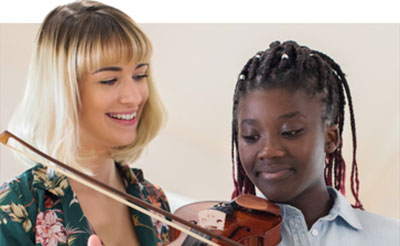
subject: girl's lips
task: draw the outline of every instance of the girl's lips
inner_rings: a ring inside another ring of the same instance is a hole
[[[275,171],[261,171],[257,172],[257,177],[268,180],[278,180],[283,179],[292,174],[293,170],[289,168],[288,169],[284,169]]]

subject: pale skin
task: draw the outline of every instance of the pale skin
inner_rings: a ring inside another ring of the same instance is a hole
[[[141,113],[148,97],[148,91],[146,73],[148,67],[147,63],[137,64],[114,64],[86,74],[79,81],[79,87],[82,104],[80,111],[80,152],[91,154],[89,158],[84,159],[80,164],[91,171],[95,179],[126,193],[123,181],[110,155],[110,149],[115,147],[128,145],[135,140],[137,133],[137,127]],[[70,186],[77,196],[82,210],[97,235],[89,239],[88,245],[97,246],[102,242],[106,245],[140,245],[135,231],[130,211],[128,207],[69,178]],[[118,119],[118,115],[125,117]]]
[[[96,234],[100,236],[105,245],[139,245],[132,221],[130,212],[128,207],[108,197],[82,185],[70,179],[71,186],[78,198],[83,212],[92,226]],[[103,172],[106,168],[102,170],[103,173],[95,176],[95,178],[121,191],[125,192],[125,188],[120,177],[116,173],[113,163],[108,164],[109,173]],[[101,244],[88,244],[91,245],[102,245]]]

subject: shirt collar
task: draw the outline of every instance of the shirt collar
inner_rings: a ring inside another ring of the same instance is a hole
[[[338,191],[332,187],[328,187],[328,191],[331,197],[333,198],[334,202],[333,206],[330,211],[329,214],[319,219],[321,220],[330,221],[334,221],[337,217],[341,217],[345,222],[354,228],[358,230],[362,229],[361,223],[359,219],[356,215],[354,209],[343,195]],[[281,209],[282,217],[286,216],[290,217],[297,214],[302,214],[300,210],[290,205],[286,204],[276,203]]]
[[[68,189],[70,189],[70,186],[67,177],[50,169],[49,169],[41,164],[37,164],[32,170],[33,179],[32,186],[41,189],[46,190],[55,195],[58,197],[63,197]]]
[[[135,184],[143,182],[144,179],[142,170],[141,169],[131,168],[127,165],[122,165],[116,162],[115,164],[119,171],[121,176],[130,184]]]
[[[334,200],[334,204],[328,215],[321,219],[331,220],[335,219],[338,215],[339,216],[351,226],[359,230],[363,228],[359,219],[356,215],[355,213],[355,209],[351,206],[347,199],[338,191],[332,187],[328,187],[328,191],[331,196]]]

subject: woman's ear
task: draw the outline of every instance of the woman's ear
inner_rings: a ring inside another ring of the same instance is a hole
[[[325,133],[325,153],[329,154],[334,152],[338,146],[339,144],[340,137],[339,136],[339,131],[338,126],[337,124],[333,124],[335,125],[327,126]]]

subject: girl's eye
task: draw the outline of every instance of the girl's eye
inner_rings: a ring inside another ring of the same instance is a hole
[[[282,134],[281,132],[282,136],[289,138],[295,137],[299,135],[303,130],[304,129],[298,129],[296,130],[283,131]]]
[[[118,80],[115,78],[112,79],[108,80],[104,80],[100,81],[101,84],[112,85]]]
[[[253,143],[257,141],[259,138],[259,136],[257,135],[243,135],[242,138],[243,138],[245,142],[249,143]]]
[[[132,78],[137,81],[141,81],[144,77],[145,78],[149,76],[147,74],[143,74],[141,75],[134,75]]]

